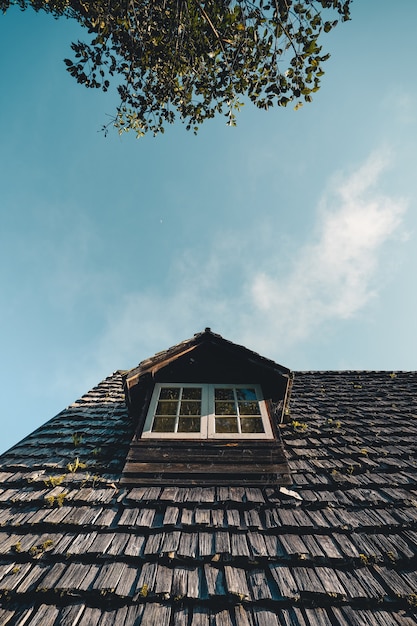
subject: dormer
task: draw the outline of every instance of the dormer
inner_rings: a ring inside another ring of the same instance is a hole
[[[122,482],[132,484],[233,484],[288,484],[290,480],[279,430],[288,395],[291,374],[289,370],[243,347],[229,342],[207,328],[203,332],[143,362],[125,375],[125,387],[129,409],[136,426],[123,474]]]

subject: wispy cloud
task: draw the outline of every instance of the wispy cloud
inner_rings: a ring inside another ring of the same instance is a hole
[[[291,343],[306,337],[315,329],[328,320],[349,318],[366,305],[379,289],[375,279],[384,244],[398,231],[407,203],[402,199],[388,197],[377,191],[376,185],[388,162],[387,155],[371,155],[366,163],[346,179],[341,176],[335,177],[324,194],[319,205],[317,229],[312,241],[299,251],[289,276],[284,280],[275,277],[273,273],[257,273],[252,279],[252,293],[255,310],[264,314],[269,329],[279,333],[279,328],[285,328],[285,341]],[[388,261],[386,257],[381,264],[386,265]]]
[[[99,347],[99,361],[132,365],[140,358],[145,357],[209,325],[229,338],[272,356],[270,348],[272,336],[274,344],[288,347],[304,340],[329,321],[346,319],[356,314],[379,292],[378,278],[389,262],[387,255],[383,255],[387,242],[397,234],[406,208],[406,200],[387,196],[378,190],[378,183],[389,162],[387,154],[374,154],[356,171],[347,176],[339,174],[331,180],[318,205],[316,225],[309,241],[297,249],[293,246],[291,259],[285,258],[274,237],[275,225],[249,233],[244,230],[219,236],[205,258],[195,250],[186,251],[172,271],[171,289],[169,293],[152,292],[127,294],[109,316],[108,327]]]

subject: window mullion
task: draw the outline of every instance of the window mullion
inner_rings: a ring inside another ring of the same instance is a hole
[[[180,391],[179,398],[177,406],[176,417],[174,432],[177,433],[178,431],[179,418],[181,406],[183,391],[183,387],[180,387]]]
[[[208,438],[213,437],[215,433],[215,416],[214,418],[215,411],[214,392],[215,386],[211,384],[207,384],[205,387],[205,392],[206,396],[205,401],[205,412],[206,428],[206,432],[205,437]]]
[[[239,410],[239,406],[237,396],[237,392],[236,387],[233,387],[234,398],[236,413],[237,417],[238,429],[238,434],[241,434],[240,413]]]

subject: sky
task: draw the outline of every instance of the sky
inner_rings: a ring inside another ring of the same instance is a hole
[[[261,111],[248,104],[239,112],[237,128],[227,127],[225,116],[206,122],[195,137],[179,121],[155,138],[100,132],[118,105],[114,90],[106,94],[79,86],[66,71],[63,59],[70,56],[70,42],[85,36],[76,23],[13,9],[0,17],[0,382],[2,404],[0,452],[9,448],[115,370],[132,368],[144,359],[208,328],[293,370],[417,370],[416,304],[417,238],[417,119],[416,42],[417,2],[402,0],[402,14],[391,0],[353,1],[351,21],[338,27],[321,42],[331,55],[321,89],[311,103],[296,111],[291,107]]]

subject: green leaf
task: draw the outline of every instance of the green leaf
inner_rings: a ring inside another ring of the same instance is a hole
[[[239,109],[241,100],[248,97],[258,108],[266,109],[275,105],[283,107],[302,94],[307,102],[319,87],[319,79],[324,75],[320,65],[330,57],[328,53],[320,57],[322,38],[335,27],[339,19],[343,21],[350,19],[350,0],[296,0],[292,3],[266,0],[235,0],[231,3],[220,0],[169,2],[134,0],[128,2],[92,0],[17,0],[21,10],[33,7],[58,17],[68,17],[77,21],[85,30],[86,43],[79,41],[71,43],[73,59],[65,59],[66,69],[77,82],[89,88],[109,89],[111,81],[115,81],[120,100],[113,118],[103,129],[106,135],[109,126],[114,126],[117,132],[133,131],[138,136],[162,133],[166,125],[180,118],[193,133],[206,120],[225,113],[229,124],[234,126],[237,119],[228,112]],[[0,9],[4,12],[14,3],[0,0]],[[317,4],[323,11],[312,9]]]

